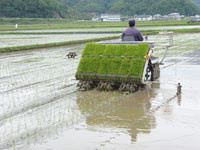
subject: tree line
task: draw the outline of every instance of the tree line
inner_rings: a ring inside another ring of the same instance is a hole
[[[0,0],[0,16],[5,17],[17,17],[36,18],[44,18],[61,17],[66,18],[64,17],[69,17],[69,9],[65,3],[57,2],[53,0]]]
[[[193,0],[193,4],[190,0],[56,0],[65,3],[69,6],[73,8],[77,11],[84,12],[95,12],[99,14],[102,13],[119,13],[123,15],[128,15],[130,16],[147,14],[150,15],[158,14],[165,15],[174,12],[180,13],[183,15],[192,15],[196,14],[200,12],[200,10],[197,6],[200,1],[200,0]]]
[[[195,4],[200,8],[200,0],[190,0]]]
[[[187,16],[190,15],[194,15],[200,13],[200,10],[194,3],[199,1],[197,0],[193,0],[193,4],[190,0],[0,0],[0,17],[4,17],[39,18],[82,18],[86,17],[88,13],[94,12],[98,14],[105,13],[118,13],[124,15],[132,16],[137,15],[142,15],[146,14],[150,15],[159,14],[163,15],[168,14],[173,12],[177,12]]]

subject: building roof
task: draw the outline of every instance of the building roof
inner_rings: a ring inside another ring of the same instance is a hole
[[[116,16],[120,17],[120,14],[101,14],[101,16]]]
[[[180,13],[171,13],[168,15],[180,15]]]
[[[138,15],[133,18],[148,18],[153,16],[150,15]]]
[[[156,16],[160,17],[162,15],[158,14],[153,15]]]

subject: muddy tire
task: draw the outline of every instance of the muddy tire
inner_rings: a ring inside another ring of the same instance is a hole
[[[80,81],[77,85],[78,88],[79,86],[79,90],[84,91],[89,90],[93,88],[94,88],[94,83],[91,81]]]
[[[105,83],[107,82],[100,81],[97,87],[98,90],[105,90],[107,84]]]
[[[152,66],[151,77],[151,81],[153,81],[157,80],[160,76],[160,69],[159,64],[155,64]]]
[[[129,91],[132,93],[136,91],[136,89],[134,85],[132,83],[129,88]]]
[[[109,91],[113,90],[113,88],[111,84],[112,83],[108,83],[106,87],[107,90]]]
[[[126,83],[121,83],[120,88],[119,86],[119,91],[122,92],[126,91]]]

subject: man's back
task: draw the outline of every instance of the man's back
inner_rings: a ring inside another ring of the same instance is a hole
[[[125,30],[122,34],[122,39],[123,41],[126,36],[131,37],[132,36],[135,41],[143,41],[143,37],[139,31],[135,28],[133,27],[129,27],[129,28]]]

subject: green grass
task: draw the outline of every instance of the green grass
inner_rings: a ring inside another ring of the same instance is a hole
[[[125,81],[129,80],[129,82],[132,75],[136,76],[136,78],[131,80],[138,80],[142,78],[143,70],[146,60],[144,57],[147,53],[149,49],[149,45],[144,43],[143,44],[133,45],[118,45],[110,44],[112,45],[95,44],[89,43],[91,44],[87,44],[82,54],[86,54],[91,56],[89,57],[83,55],[81,60],[80,61],[77,72],[76,77],[78,79],[84,79],[82,78],[89,79],[95,79],[117,80],[118,78],[112,75],[118,75],[116,76],[124,75],[128,77],[123,78],[122,76],[120,79],[121,81]],[[105,76],[96,77],[94,76],[88,76],[90,77],[84,76],[86,77],[77,75],[80,73],[88,73],[92,74],[105,75]],[[98,57],[97,54],[102,55],[104,56]],[[98,51],[94,53],[94,48]],[[133,57],[126,57],[128,56],[135,56]],[[106,77],[106,75],[109,75],[109,77]],[[101,47],[99,48],[96,47]]]

